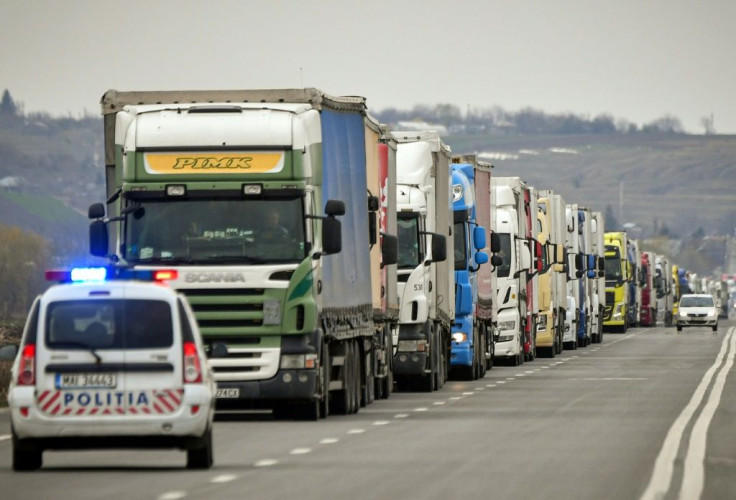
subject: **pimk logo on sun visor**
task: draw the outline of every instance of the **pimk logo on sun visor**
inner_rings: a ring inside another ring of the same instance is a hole
[[[144,167],[147,173],[155,175],[168,174],[226,174],[235,172],[244,173],[278,173],[284,168],[284,152],[244,152],[210,153],[204,152],[202,153],[144,153]]]

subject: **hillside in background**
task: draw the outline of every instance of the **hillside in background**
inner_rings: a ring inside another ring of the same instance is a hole
[[[736,224],[736,136],[703,135],[699,136],[676,133],[676,119],[639,130],[616,128],[609,119],[564,120],[535,115],[536,126],[508,115],[491,127],[468,120],[464,126],[460,117],[453,115],[444,138],[455,154],[477,153],[495,165],[494,176],[520,176],[539,189],[552,189],[563,195],[567,202],[576,202],[607,214],[608,229],[628,224],[634,237],[665,239],[671,256],[682,258],[681,264],[707,275],[723,263],[725,235],[733,235]],[[45,114],[23,115],[0,106],[0,223],[33,231],[50,241],[53,252],[59,262],[79,262],[87,259],[87,206],[104,199],[104,180],[102,122],[100,117],[52,118]],[[549,134],[548,130],[562,130],[566,133]],[[515,127],[507,126],[511,119],[517,119]]]

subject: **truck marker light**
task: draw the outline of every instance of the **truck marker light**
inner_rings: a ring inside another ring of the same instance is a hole
[[[263,187],[259,184],[244,184],[242,190],[243,188],[243,194],[247,196],[261,195]]]
[[[166,192],[167,196],[174,197],[178,197],[185,196],[187,192],[186,185],[166,185]]]

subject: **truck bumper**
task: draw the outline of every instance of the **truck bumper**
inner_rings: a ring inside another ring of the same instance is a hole
[[[471,367],[473,365],[474,353],[470,343],[466,342],[460,343],[452,342],[451,353],[451,366]]]
[[[536,347],[553,347],[555,340],[555,331],[553,321],[553,315],[548,312],[540,314],[539,318],[540,318],[536,334]]]
[[[427,373],[426,369],[428,358],[428,353],[424,352],[398,352],[394,358],[394,375],[405,376],[423,376]]]
[[[299,400],[306,401],[313,400],[317,397],[318,375],[317,370],[279,370],[273,378],[265,380],[244,382],[230,381],[217,383],[218,397],[215,404],[218,409],[231,408],[270,408],[274,402]]]

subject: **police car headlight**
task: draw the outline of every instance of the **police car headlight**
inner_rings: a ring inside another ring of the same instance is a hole
[[[263,305],[263,325],[279,325],[281,322],[281,310],[280,301],[273,299],[265,299]]]
[[[716,316],[716,312],[713,310],[712,310],[708,312],[708,317],[712,317],[711,318]]]

